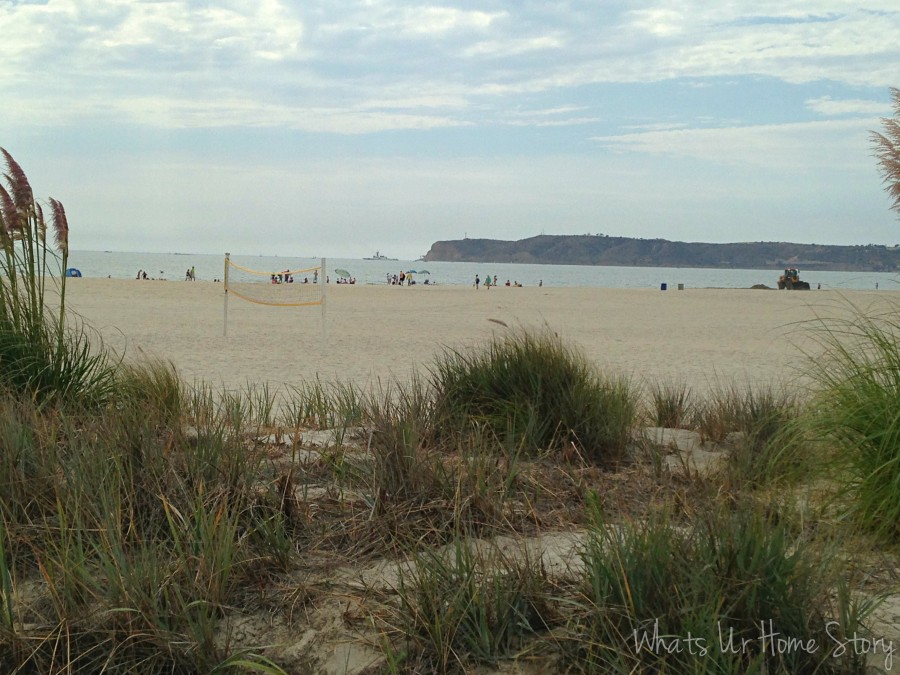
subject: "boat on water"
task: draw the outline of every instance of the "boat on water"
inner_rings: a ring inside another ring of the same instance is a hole
[[[362,259],[367,260],[373,260],[390,261],[394,261],[399,259],[395,258],[391,258],[380,254],[380,251],[376,251],[375,255],[371,257],[366,257]]]

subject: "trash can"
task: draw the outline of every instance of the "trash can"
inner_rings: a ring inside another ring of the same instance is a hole
[[[667,283],[663,282],[660,286],[660,290],[663,291],[667,290]]]
[[[678,289],[679,291],[684,290],[684,284],[682,283],[678,283]]]

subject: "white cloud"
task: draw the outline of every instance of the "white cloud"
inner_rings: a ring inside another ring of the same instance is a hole
[[[403,92],[399,92],[395,97],[374,98],[365,100],[356,105],[356,109],[365,110],[396,109],[442,108],[453,110],[464,109],[469,103],[465,97],[448,93],[442,94],[438,92],[430,93],[423,93],[419,95],[408,95]]]
[[[668,37],[684,32],[686,22],[684,13],[666,8],[651,8],[653,9],[635,10],[630,13],[631,25],[639,31],[644,31],[658,37]]]
[[[200,102],[190,99],[134,98],[118,102],[116,109],[138,124],[172,129],[244,127],[249,128],[273,127],[313,132],[344,134],[359,134],[395,130],[417,130],[466,125],[464,121],[440,115],[431,115],[361,109],[353,110],[337,108],[299,107],[268,105],[262,110],[253,99],[232,99]]]
[[[272,0],[195,3],[185,0],[134,2],[130,0],[50,0],[44,5],[0,3],[0,93],[16,117],[57,116],[60,109],[82,110],[81,99],[104,99],[111,108],[125,98],[162,100],[196,95],[198,102],[240,98],[256,102],[259,117],[272,119],[271,106],[338,108],[349,114],[370,102],[385,99],[447,101],[448,112],[488,101],[493,110],[516,109],[520,95],[567,93],[577,88],[608,83],[647,83],[691,77],[699,87],[710,78],[765,76],[792,83],[827,81],[885,88],[895,84],[900,61],[900,14],[888,0],[866,0],[865,4],[828,0],[786,6],[770,0],[721,3],[654,1],[635,9],[605,4],[531,6],[502,1],[477,10],[450,3],[420,6],[389,0],[362,3],[337,0]],[[48,104],[25,107],[29,92],[39,91]],[[35,125],[47,122],[47,118],[33,117]]]
[[[405,9],[399,13],[398,22],[400,28],[405,32],[413,34],[428,35],[442,34],[457,30],[486,30],[503,13],[491,13],[480,11],[466,11],[450,7],[430,6]]]
[[[805,103],[808,109],[823,115],[834,116],[851,114],[856,115],[864,114],[885,115],[890,114],[890,104],[870,100],[848,99],[836,100],[829,96],[825,96],[820,98],[808,99]]]
[[[501,57],[505,58],[538,51],[551,50],[558,50],[564,46],[565,42],[560,34],[522,38],[497,39],[479,42],[463,50],[463,55],[469,58],[482,57]]]
[[[868,131],[875,123],[869,119],[852,119],[813,122],[706,129],[682,129],[596,137],[592,139],[610,150],[695,159],[716,164],[766,167],[779,170],[821,167],[839,167],[843,169],[870,165]]]
[[[810,203],[827,193],[831,210],[859,211],[858,185],[870,184],[886,221],[891,220],[868,146],[868,132],[890,108],[874,100],[898,84],[900,16],[895,0],[812,0],[800,4],[771,0],[518,3],[506,0],[477,4],[452,0],[437,4],[390,0],[51,0],[35,5],[0,0],[0,97],[4,102],[2,145],[15,149],[65,140],[76,173],[84,156],[96,157],[98,167],[123,156],[113,191],[83,170],[72,184],[85,194],[74,202],[90,221],[96,208],[130,214],[129,201],[153,207],[142,169],[150,139],[165,139],[159,154],[178,152],[185,165],[170,175],[166,166],[148,174],[156,181],[177,174],[178,216],[189,222],[232,217],[218,203],[241,193],[244,222],[263,210],[274,221],[284,217],[283,194],[297,212],[309,213],[346,241],[341,217],[357,223],[380,220],[385,235],[397,231],[398,214],[409,224],[498,223],[513,237],[520,223],[566,222],[582,232],[612,216],[665,231],[671,220],[721,222],[707,205],[714,196],[720,213],[736,195],[771,212],[790,210],[799,193]],[[255,179],[274,185],[265,204],[253,203],[241,180],[218,168],[224,154],[238,167],[276,157]],[[746,84],[768,98],[744,111],[722,99]],[[387,167],[370,157],[418,157],[426,154],[436,160],[426,166]],[[192,213],[194,195],[204,191],[214,197],[205,204],[211,212]],[[321,162],[336,147],[343,162],[323,170]],[[280,147],[305,147],[315,149],[305,161]],[[47,164],[56,167],[63,150],[46,150]],[[343,212],[345,195],[354,195],[351,218]],[[214,157],[204,158],[211,137],[217,138]],[[433,133],[364,135],[424,129]],[[144,231],[153,232],[154,219],[144,214]],[[451,127],[473,133],[440,134]]]

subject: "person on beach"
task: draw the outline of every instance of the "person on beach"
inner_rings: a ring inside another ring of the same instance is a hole
[[[475,282],[475,284],[474,284],[477,291],[479,289],[480,281],[480,279],[478,275],[476,273]]]
[[[196,281],[195,268],[194,266],[191,266],[190,271],[190,275],[191,281]]]
[[[490,289],[491,285],[491,276],[487,275],[484,281],[484,287],[488,290]]]

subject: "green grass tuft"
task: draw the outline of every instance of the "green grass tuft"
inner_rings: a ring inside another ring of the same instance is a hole
[[[863,673],[865,659],[851,654],[835,659],[835,644],[827,631],[839,639],[859,626],[865,609],[831,600],[838,584],[834,566],[826,564],[809,544],[792,535],[784,525],[744,503],[739,510],[714,509],[686,527],[676,525],[664,516],[655,516],[641,523],[605,524],[599,511],[584,554],[583,610],[570,628],[572,643],[568,661],[573,671],[591,673],[673,672],[707,673],[772,672]],[[767,649],[760,636],[770,630],[817,648]]]
[[[439,433],[492,433],[501,445],[521,447],[525,453],[533,455],[554,452],[573,446],[583,456],[596,463],[610,463],[621,459],[627,444],[636,409],[636,397],[628,380],[600,375],[580,353],[549,332],[537,333],[524,332],[493,341],[485,351],[447,351],[431,370],[431,381],[436,397],[435,419]]]
[[[830,460],[841,488],[840,497],[846,515],[854,524],[884,541],[896,542],[900,536],[900,318],[900,307],[893,307],[885,314],[869,316],[859,311],[849,320],[822,320],[818,336],[824,348],[824,356],[815,360],[811,372],[819,386],[819,394],[806,418],[813,437],[825,441],[834,448]]]

